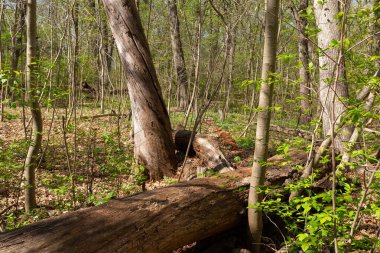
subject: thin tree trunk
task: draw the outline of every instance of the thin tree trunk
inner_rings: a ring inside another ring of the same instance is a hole
[[[259,100],[259,109],[256,132],[254,160],[250,182],[250,186],[248,204],[250,208],[248,210],[248,218],[249,228],[252,236],[253,248],[254,252],[259,253],[262,229],[262,210],[256,206],[262,201],[263,195],[259,191],[259,187],[263,186],[265,179],[266,163],[268,152],[268,146],[270,122],[272,100],[273,94],[273,85],[274,80],[273,75],[276,69],[275,65],[276,61],[278,22],[279,0],[266,0],[265,5],[265,35],[262,70],[262,83]]]
[[[235,49],[235,39],[236,27],[234,26],[230,28],[229,28],[227,32],[228,33],[227,38],[226,46],[226,50],[228,62],[227,86],[225,104],[223,110],[223,117],[223,121],[227,115],[229,110],[230,100],[232,90],[233,82],[234,61]]]
[[[2,26],[3,22],[4,6],[4,1],[2,0],[0,0],[0,71],[2,71],[3,67],[3,56],[2,35]],[[4,110],[4,104],[3,102],[5,98],[4,96],[5,90],[4,86],[1,82],[0,84],[1,85],[0,102],[0,122],[4,121],[3,120]]]
[[[3,60],[4,62],[3,56],[3,52],[2,37],[3,21],[4,17],[4,13],[5,5],[4,0],[0,0],[0,70],[4,69],[3,68]]]
[[[37,206],[35,192],[36,187],[35,180],[35,168],[37,164],[37,156],[41,146],[42,138],[42,132],[43,128],[41,111],[36,92],[36,80],[34,76],[36,70],[35,65],[36,59],[37,35],[36,0],[27,0],[27,14],[26,18],[27,32],[26,73],[27,101],[29,102],[32,116],[32,128],[33,128],[31,144],[30,144],[25,162],[25,182],[26,186],[25,191],[25,210],[28,212]]]
[[[185,110],[188,104],[188,79],[186,69],[186,67],[182,45],[180,34],[180,25],[178,17],[176,0],[168,0],[169,14],[169,18],[171,41],[172,50],[173,54],[174,66],[176,72],[178,87],[179,85],[179,109]]]
[[[15,74],[14,70],[17,70],[17,68],[19,60],[22,50],[22,36],[19,36],[24,34],[25,19],[26,7],[25,3],[23,0],[19,0],[16,5],[15,16],[14,18],[15,22],[12,31],[12,42],[10,53],[10,69],[12,70],[9,76],[8,83],[10,86],[14,85]]]
[[[305,124],[309,124],[311,120],[311,114],[312,110],[311,105],[310,88],[311,90],[310,74],[308,69],[309,63],[309,55],[308,40],[306,34],[307,20],[305,16],[307,8],[309,4],[308,0],[301,0],[298,6],[293,6],[293,14],[296,20],[299,37],[298,45],[299,49],[299,62],[300,60],[299,75],[301,80],[300,85],[300,97],[301,95],[300,113],[301,117],[300,118],[301,123]]]
[[[128,88],[131,101],[134,136],[134,154],[137,162],[149,170],[151,179],[161,179],[164,175],[169,176],[173,176],[176,169],[176,160],[174,150],[174,146],[171,135],[171,127],[168,113],[164,102],[146,38],[144,34],[140,18],[134,0],[103,0],[104,5],[109,19],[111,28],[124,68],[128,82]]]

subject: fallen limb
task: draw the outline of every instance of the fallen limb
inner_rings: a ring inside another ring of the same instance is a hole
[[[105,117],[130,117],[130,115],[128,114],[121,114],[113,113],[110,113],[106,114],[102,114],[90,116],[82,116],[81,119],[93,119]]]
[[[270,127],[270,131],[274,131],[287,134],[287,135],[291,135],[296,136],[309,140],[311,140],[312,136],[312,133],[308,131],[300,129],[296,129],[288,128],[276,125],[271,124]]]
[[[190,148],[190,153],[195,152],[198,157],[204,162],[204,166],[208,168],[222,172],[233,171],[234,169],[225,157],[219,148],[217,142],[210,137],[206,135],[196,134],[193,139],[192,144]],[[185,153],[191,138],[191,131],[185,130],[179,130],[174,133],[174,140],[177,151],[179,150]]]

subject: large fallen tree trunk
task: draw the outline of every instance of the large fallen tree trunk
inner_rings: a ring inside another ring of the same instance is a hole
[[[106,204],[69,213],[32,224],[16,230],[0,234],[0,252],[68,252],[72,253],[79,252],[124,252],[165,253],[194,241],[200,240],[233,227],[244,217],[246,206],[241,193],[233,190],[239,186],[235,184],[237,178],[242,178],[249,175],[249,169],[244,173],[237,173],[221,179],[211,178],[204,178],[182,183],[176,185],[141,193],[117,200],[112,200]]]
[[[41,221],[12,231],[0,234],[0,252],[4,253],[41,252],[68,252],[72,253],[83,252],[123,252],[166,253],[192,242],[201,240],[229,229],[235,226],[245,218],[247,191],[242,191],[244,187],[248,189],[249,178],[252,168],[245,168],[208,178],[203,178],[129,196],[125,198],[114,200],[100,206],[83,209]],[[293,178],[297,170],[292,169],[294,163],[304,163],[307,155],[299,156],[295,155],[286,167],[271,166],[267,171],[268,184],[285,184],[288,177]],[[274,164],[281,164],[285,159],[277,155],[270,160]]]

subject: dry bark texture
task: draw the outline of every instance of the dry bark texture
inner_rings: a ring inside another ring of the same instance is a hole
[[[39,252],[65,252],[69,253],[90,252],[123,252],[166,253],[192,242],[201,240],[229,229],[233,227],[246,218],[246,207],[247,191],[240,190],[248,187],[251,168],[244,168],[209,178],[203,178],[133,195],[122,199],[112,200],[108,203],[95,207],[84,209],[48,219],[8,232],[0,233],[0,251],[6,253]],[[268,184],[285,185],[287,178],[295,176],[293,163],[305,163],[306,153],[294,151],[289,158],[289,166],[279,168],[278,166],[268,167],[267,172]],[[268,160],[274,164],[282,164],[287,158],[276,156]]]
[[[203,239],[233,227],[244,217],[246,206],[239,193],[233,191],[237,186],[232,183],[233,179],[225,178],[220,180],[203,178],[180,184],[138,194],[119,200],[113,200],[106,204],[65,214],[61,216],[49,219],[9,232],[0,234],[0,244],[1,252],[13,252],[17,253],[28,252],[68,252],[72,253],[81,252],[124,252],[165,253],[197,240]],[[234,179],[248,175],[243,173],[242,175],[236,174]]]
[[[109,0],[103,0],[104,6],[109,19],[111,28],[124,68],[128,82],[129,95],[131,99],[131,103],[134,137],[134,154],[139,163],[145,166],[149,171],[151,179],[161,179],[164,175],[169,176],[173,176],[176,169],[176,162],[174,150],[174,146],[171,135],[171,127],[169,118],[156,74],[147,42],[136,7],[135,1],[131,0],[117,0],[113,1]]]
[[[210,137],[206,135],[195,134],[190,150],[189,154],[196,154],[202,161],[205,166],[210,169],[222,172],[233,171],[234,169],[225,157],[219,148],[217,142]],[[191,138],[191,131],[185,130],[179,130],[174,133],[174,137],[175,141],[176,149],[181,151],[186,152],[189,142]]]

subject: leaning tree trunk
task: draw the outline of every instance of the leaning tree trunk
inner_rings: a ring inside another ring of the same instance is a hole
[[[300,120],[303,124],[309,124],[311,119],[311,113],[310,82],[310,73],[308,69],[309,62],[309,58],[308,39],[306,36],[307,19],[305,16],[307,7],[309,6],[308,0],[301,0],[298,6],[293,6],[293,12],[297,25],[299,35],[299,39],[298,43],[299,47],[299,59],[300,63],[299,72],[299,76],[301,80],[300,85],[301,107],[300,106],[301,111]]]
[[[171,127],[169,118],[158,81],[147,42],[136,6],[135,0],[103,0],[104,6],[110,22],[111,29],[117,45],[120,56],[128,82],[128,87],[131,103],[133,119],[134,139],[134,154],[139,164],[144,166],[149,170],[151,179],[161,179],[164,175],[173,177],[176,166],[176,160],[174,150],[174,146],[171,135]]]
[[[331,125],[336,125],[346,108],[344,104],[343,100],[348,97],[348,89],[345,82],[344,59],[338,59],[340,49],[335,47],[331,48],[330,45],[332,41],[341,41],[341,32],[336,18],[339,12],[339,3],[335,0],[329,0],[322,3],[318,0],[314,1],[316,24],[320,31],[318,34],[318,46],[324,51],[319,54],[319,98],[323,115],[322,119],[323,127],[323,132],[325,136],[330,134]],[[350,128],[347,127],[338,134],[336,144],[341,153],[344,151],[343,141],[349,140],[350,132]],[[338,71],[338,77],[336,85],[333,83],[336,78],[336,71]]]
[[[36,8],[36,0],[27,0],[27,14],[26,18],[27,34],[26,73],[27,101],[29,102],[32,116],[32,127],[33,127],[31,144],[30,144],[25,162],[25,169],[24,173],[25,177],[25,210],[28,212],[37,206],[36,201],[35,190],[36,186],[35,181],[35,170],[37,163],[37,156],[41,146],[43,125],[40,107],[38,100],[38,96],[36,93],[36,79],[34,78],[36,69],[35,66],[36,59],[37,37]]]
[[[256,131],[254,160],[250,182],[250,186],[248,204],[250,208],[248,210],[248,220],[250,231],[252,236],[253,248],[254,252],[259,253],[262,230],[262,213],[261,209],[254,206],[262,202],[263,195],[258,188],[264,185],[265,178],[266,164],[268,152],[268,146],[270,122],[272,100],[273,94],[274,79],[277,45],[278,22],[279,0],[266,0],[265,5],[265,35],[262,70],[262,81],[259,99],[259,108]]]
[[[173,55],[174,65],[176,71],[177,81],[179,88],[179,109],[185,110],[187,106],[188,102],[187,90],[188,88],[188,80],[185,63],[183,50],[180,35],[180,25],[178,17],[176,0],[168,0],[169,14],[169,18],[171,41]]]

